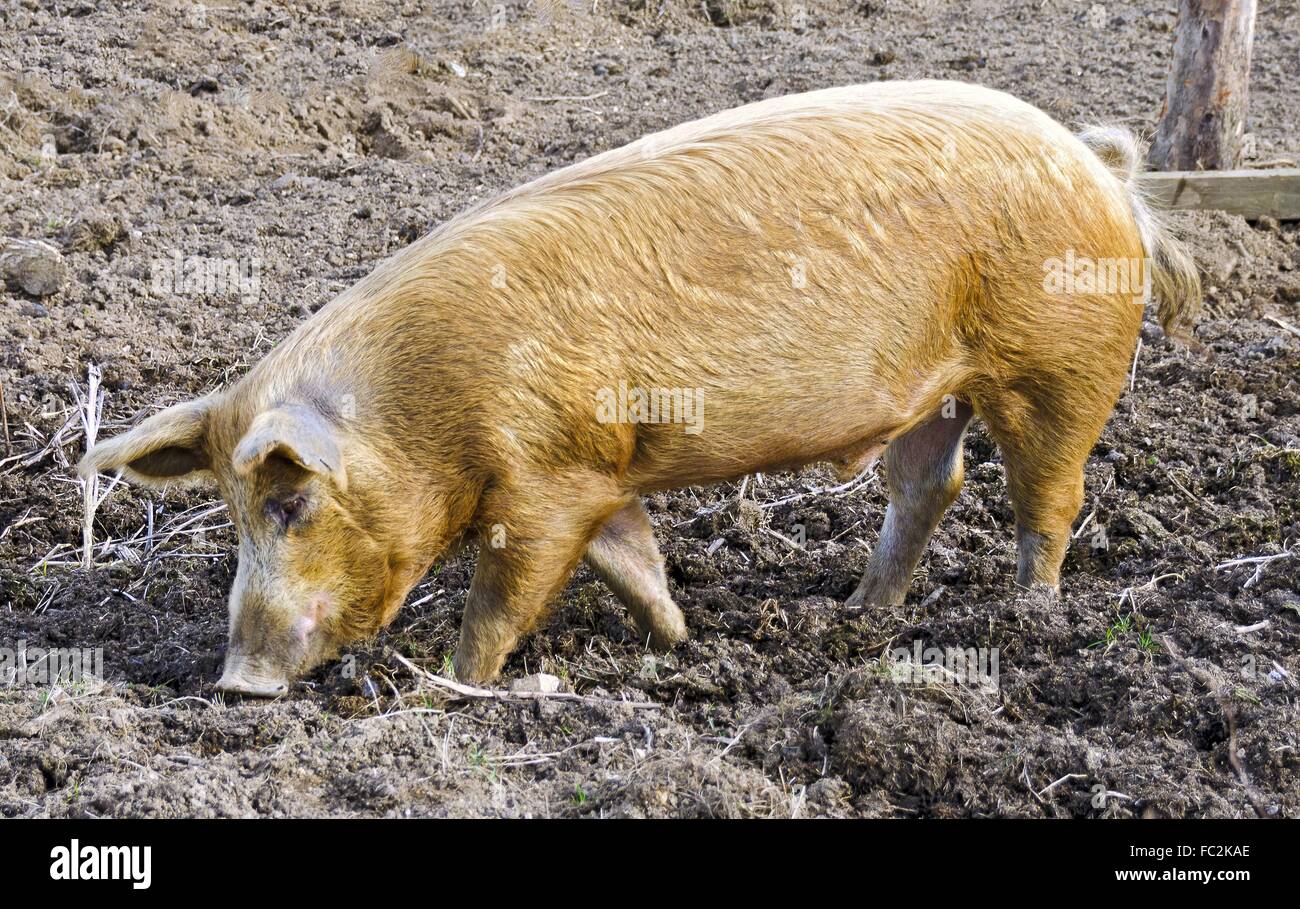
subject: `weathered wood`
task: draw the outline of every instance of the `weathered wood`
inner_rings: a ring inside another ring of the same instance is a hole
[[[1228,170],[1241,166],[1242,142],[1248,105],[1248,82],[1256,6],[1256,0],[1180,0],[1171,68],[1168,77],[1165,106],[1148,157],[1149,166],[1156,170]]]
[[[1147,172],[1140,176],[1141,185],[1148,195],[1166,208],[1221,210],[1251,218],[1300,219],[1300,168],[1280,168],[1268,170],[1198,171]]]

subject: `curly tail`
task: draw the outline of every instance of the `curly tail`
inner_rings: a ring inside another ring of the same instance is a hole
[[[1127,190],[1132,211],[1148,261],[1154,293],[1158,300],[1158,317],[1166,334],[1194,348],[1202,346],[1191,337],[1191,330],[1202,303],[1201,283],[1194,260],[1145,198],[1135,177],[1141,172],[1144,148],[1129,129],[1112,126],[1097,126],[1085,130],[1077,136],[1124,185]]]

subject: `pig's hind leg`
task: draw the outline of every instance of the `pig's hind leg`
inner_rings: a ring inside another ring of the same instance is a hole
[[[1059,585],[1059,571],[1070,541],[1071,527],[1084,499],[1084,465],[1109,412],[1104,398],[1100,403],[1079,398],[1044,406],[1042,402],[1028,402],[1007,420],[1007,413],[981,414],[1003,453],[1009,495],[1016,516],[1017,582],[1021,587],[1044,587],[1055,592]]]
[[[639,500],[635,500],[610,519],[586,550],[585,559],[588,565],[628,608],[640,638],[658,649],[667,649],[686,638],[687,631],[683,615],[671,597],[660,555],[649,519]]]
[[[925,422],[890,442],[884,455],[889,493],[889,502],[880,538],[859,586],[846,602],[849,607],[901,604],[910,585],[912,574],[943,514],[959,493],[963,480],[962,439],[974,411],[966,402],[956,402],[950,411],[946,409]]]

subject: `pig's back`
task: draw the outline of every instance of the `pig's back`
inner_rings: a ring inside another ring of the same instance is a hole
[[[1083,330],[1057,300],[1010,307],[992,295],[1026,295],[1042,280],[1042,263],[1071,245],[1132,247],[1137,241],[1120,183],[1065,129],[1031,106],[993,90],[944,81],[850,86],[763,101],[660,132],[540,178],[460,216],[395,257],[356,289],[375,306],[399,306],[378,319],[386,331],[433,332],[432,358],[471,358],[481,381],[465,395],[505,396],[516,413],[535,408],[552,414],[529,433],[560,432],[579,449],[603,447],[602,434],[614,432],[638,453],[701,479],[812,459],[809,451],[832,452],[912,423],[941,395],[989,372],[990,345],[1011,343],[1027,349],[1043,337]],[[599,392],[621,386],[703,390],[705,431],[688,437],[673,424],[612,428],[597,424],[593,404]],[[339,322],[373,318],[362,304]],[[438,366],[456,383],[457,365]]]
[[[1043,154],[1062,146],[1075,155],[1085,150],[1066,129],[1035,107],[1008,94],[978,85],[936,80],[884,82],[836,87],[762,100],[672,127],[552,172],[505,193],[466,213],[466,221],[485,210],[506,206],[510,202],[566,186],[578,186],[603,176],[623,174],[654,161],[668,164],[684,155],[716,155],[725,159],[729,150],[746,153],[763,141],[781,137],[814,137],[828,129],[848,135],[859,133],[863,154],[902,151],[902,156],[888,155],[892,163],[906,165],[921,162],[934,164],[956,131],[1001,141],[1017,138],[1034,143]],[[888,145],[902,136],[912,140],[912,147],[888,149]],[[1094,175],[1099,179],[1108,175],[1104,167],[1097,167]],[[1081,155],[1088,166],[1096,159]],[[937,137],[940,146],[928,145]]]

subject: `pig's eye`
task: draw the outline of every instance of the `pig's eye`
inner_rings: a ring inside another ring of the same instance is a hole
[[[300,495],[296,495],[283,499],[269,499],[266,505],[266,513],[278,526],[282,530],[286,530],[300,519],[305,509],[306,502],[304,497]]]

